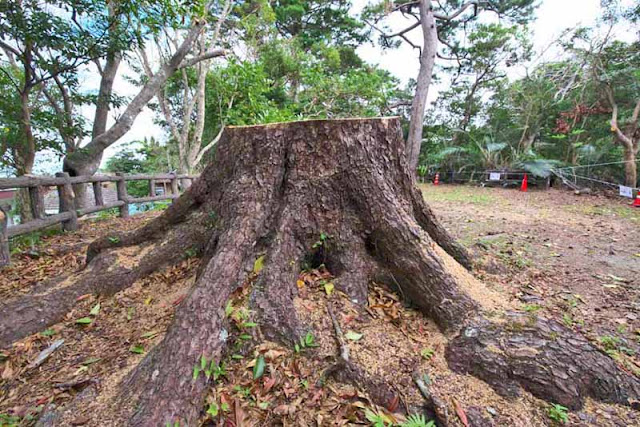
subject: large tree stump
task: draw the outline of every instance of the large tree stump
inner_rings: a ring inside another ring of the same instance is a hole
[[[577,336],[580,351],[572,351],[571,330],[529,327],[525,330],[505,328],[495,316],[500,310],[499,299],[461,267],[472,265],[466,251],[450,238],[424,202],[406,165],[400,122],[395,118],[376,119],[322,120],[244,127],[227,127],[211,161],[198,180],[161,216],[135,232],[102,238],[89,247],[87,268],[74,284],[62,289],[113,293],[162,265],[177,262],[186,248],[196,248],[203,261],[192,291],[176,311],[175,319],[162,342],[123,380],[113,406],[121,424],[155,426],[177,421],[191,426],[202,409],[202,400],[207,384],[203,377],[193,381],[192,368],[202,356],[217,362],[224,348],[224,306],[231,293],[244,282],[257,257],[264,256],[264,266],[254,283],[250,302],[263,336],[288,343],[306,333],[292,301],[297,294],[296,279],[304,263],[324,263],[337,278],[335,285],[356,302],[365,305],[369,280],[386,280],[452,337],[448,358],[454,368],[477,375],[499,390],[503,378],[510,393],[522,387],[542,397],[579,407],[585,396],[603,398],[603,389],[616,391],[605,399],[623,404],[638,396],[638,379],[616,369],[611,360]],[[58,305],[56,315],[50,315],[49,304],[31,305],[21,301],[8,304],[13,311],[22,308],[21,319],[36,319],[39,328],[55,321],[63,310]],[[127,268],[113,266],[114,256],[122,247],[140,245],[139,257]],[[33,331],[32,321],[12,326],[8,320],[0,320],[0,330]],[[539,346],[539,363],[529,363],[532,352],[523,350],[523,342]],[[15,332],[0,334],[5,343],[21,334]],[[542,385],[554,384],[553,393],[546,397]],[[482,315],[491,309],[495,319],[490,322]],[[561,375],[560,379],[541,380],[550,375]],[[585,365],[576,372],[567,365]],[[324,245],[314,245],[323,234]],[[145,245],[154,245],[155,250],[145,251]],[[28,316],[33,305],[38,315]],[[563,338],[552,342],[551,335]]]

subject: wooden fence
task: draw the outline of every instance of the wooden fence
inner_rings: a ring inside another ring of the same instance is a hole
[[[98,175],[70,177],[68,173],[60,172],[53,177],[33,176],[29,175],[13,178],[0,178],[0,190],[5,189],[28,188],[32,216],[32,220],[21,224],[8,226],[8,214],[0,209],[0,266],[8,265],[9,261],[8,239],[17,236],[46,228],[61,223],[63,230],[68,231],[76,230],[78,226],[78,218],[90,214],[118,207],[120,217],[129,217],[129,204],[169,200],[173,200],[179,198],[179,180],[190,186],[195,176],[168,174],[149,174],[127,175],[118,173],[114,176],[108,175]],[[92,183],[95,202],[93,206],[77,208],[73,185]],[[57,186],[59,205],[58,214],[45,215],[44,188]],[[127,181],[149,181],[149,195],[145,197],[130,197],[127,192]],[[106,203],[103,198],[102,184],[106,182],[112,182],[116,183],[117,201]],[[170,182],[171,192],[156,196],[156,182]]]

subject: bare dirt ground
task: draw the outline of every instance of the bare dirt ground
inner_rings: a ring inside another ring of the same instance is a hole
[[[244,288],[236,293],[225,309],[229,318],[229,350],[223,363],[194,370],[194,376],[206,375],[214,378],[201,419],[203,425],[341,425],[403,422],[404,417],[396,412],[421,413],[424,400],[411,377],[417,373],[429,385],[430,391],[448,407],[453,425],[500,426],[542,426],[556,423],[549,417],[549,404],[524,393],[517,399],[503,399],[484,383],[472,377],[450,372],[444,358],[445,338],[429,320],[403,304],[399,297],[380,286],[371,285],[368,310],[360,311],[338,290],[339,280],[323,269],[303,271],[297,283],[301,293],[296,302],[307,314],[315,334],[292,349],[263,341],[247,307],[247,292],[260,269],[258,261]],[[555,318],[588,337],[627,370],[639,376],[640,326],[640,213],[619,200],[593,196],[578,196],[560,190],[521,192],[514,190],[424,185],[424,195],[448,229],[473,252],[477,260],[476,276],[501,293],[511,306],[536,315]],[[66,425],[106,425],[101,422],[101,399],[94,398],[140,361],[146,352],[161,340],[175,310],[191,285],[199,260],[186,257],[182,264],[152,275],[113,297],[83,296],[63,321],[0,352],[0,425],[33,424],[39,415],[82,394],[90,403],[66,419]],[[82,268],[86,246],[95,238],[114,231],[136,228],[158,214],[151,212],[124,220],[119,219],[85,222],[78,232],[46,238],[32,250],[14,254],[12,266],[0,271],[0,296],[5,300],[30,291],[37,283]],[[395,397],[385,409],[374,405],[367,394],[325,376],[326,370],[334,363],[339,350],[328,306],[332,306],[351,352],[351,359],[363,368],[369,377],[388,385]],[[588,401],[583,410],[569,413],[567,425],[640,426],[640,411]],[[65,342],[39,366],[32,365],[40,353],[61,338]]]

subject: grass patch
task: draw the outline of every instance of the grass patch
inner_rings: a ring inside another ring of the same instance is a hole
[[[35,248],[41,246],[43,242],[42,240],[50,237],[62,234],[63,232],[59,224],[58,224],[45,229],[36,231],[11,238],[9,240],[10,253],[13,254],[30,250],[35,250]]]
[[[609,216],[627,219],[635,221],[640,221],[640,209],[627,206],[618,205],[604,206],[582,205],[567,205],[563,208],[568,211],[574,213],[578,213],[590,216]]]
[[[496,203],[496,198],[488,194],[479,194],[478,189],[476,188],[458,187],[450,187],[443,191],[442,190],[434,191],[426,185],[420,185],[421,190],[424,198],[427,202],[461,202],[482,205],[488,205]]]

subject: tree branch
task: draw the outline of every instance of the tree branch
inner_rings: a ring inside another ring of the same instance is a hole
[[[388,35],[384,35],[385,38],[390,38],[400,36],[416,28],[422,24],[419,20],[417,22],[406,28],[398,32]]]
[[[227,51],[223,49],[214,49],[204,53],[198,56],[184,60],[179,67],[179,69],[187,68],[196,64],[202,61],[208,60],[214,58],[227,55]]]
[[[479,7],[479,0],[471,0],[464,4],[456,11],[449,15],[441,14],[433,11],[433,15],[435,19],[450,21],[454,19],[463,13],[467,9],[472,6]]]

